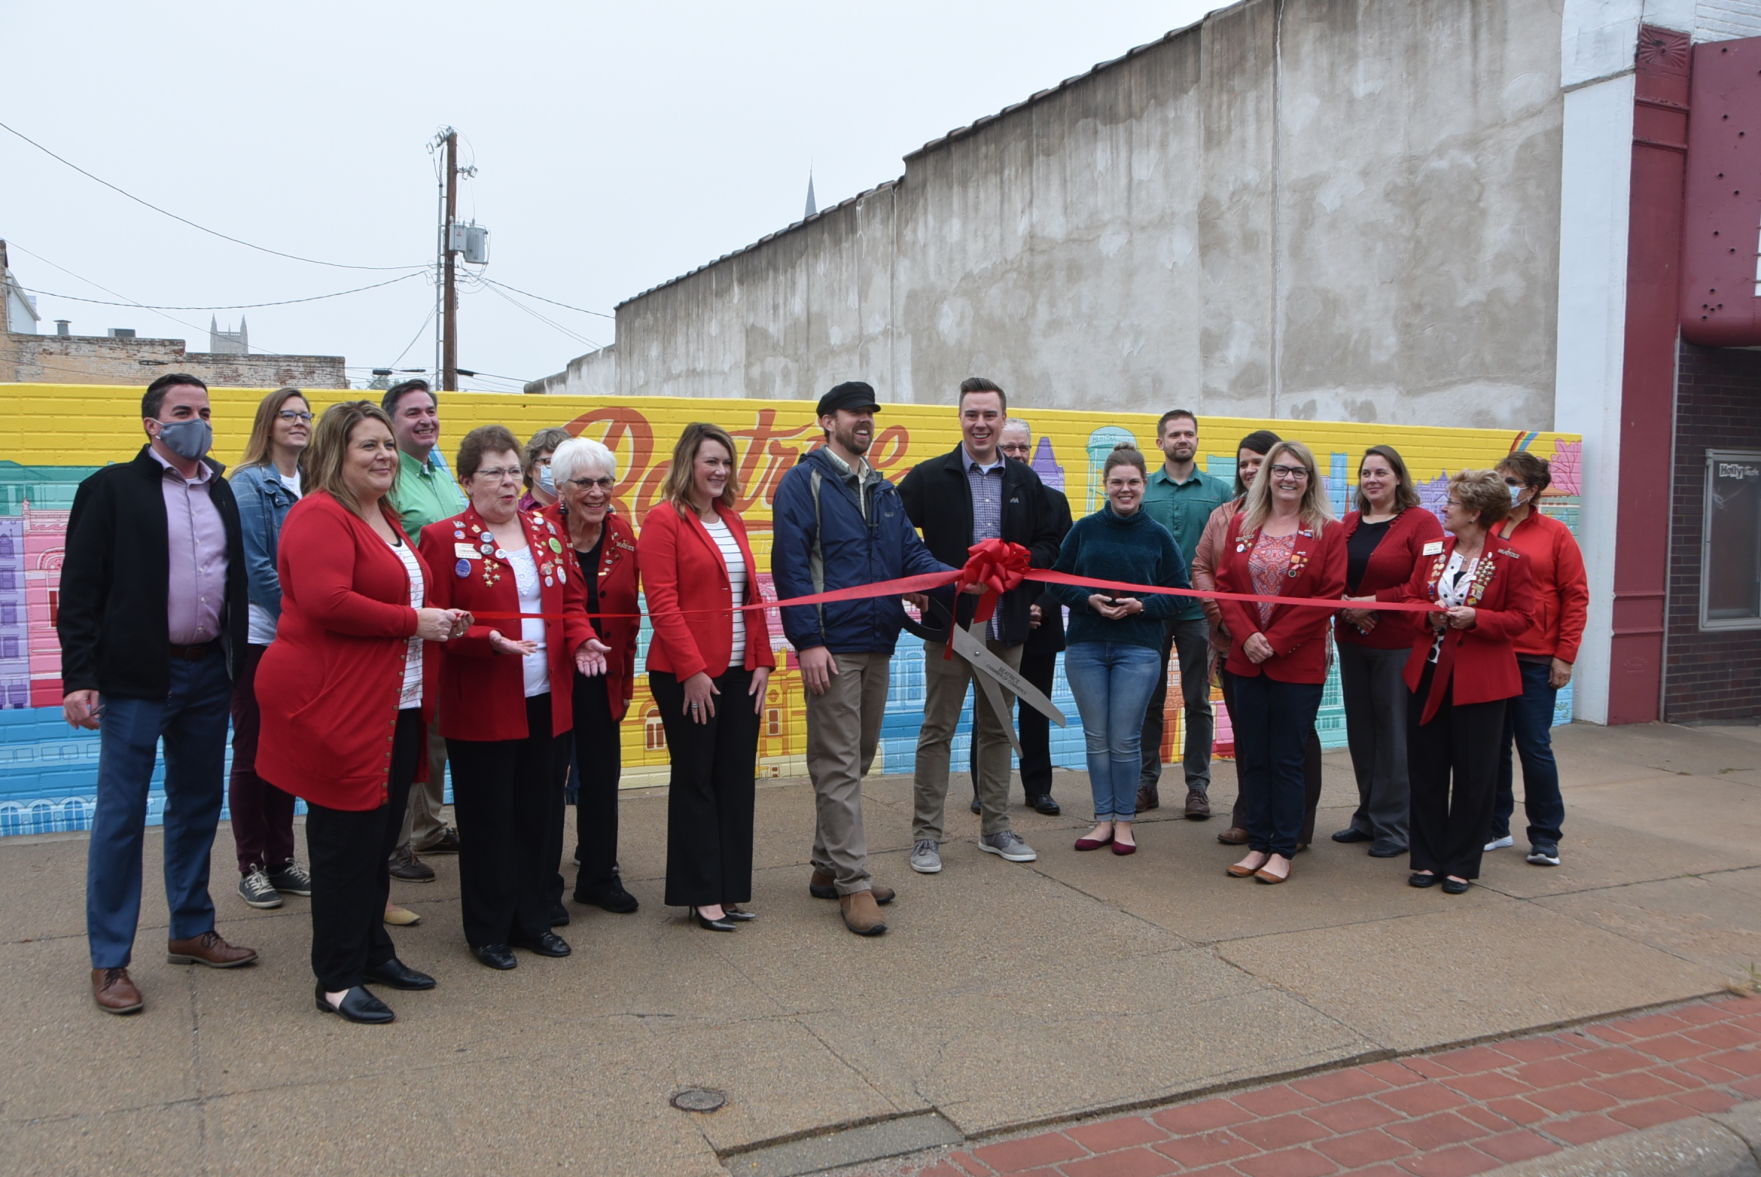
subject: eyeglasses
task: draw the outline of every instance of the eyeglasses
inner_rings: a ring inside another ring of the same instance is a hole
[[[276,414],[282,421],[309,423],[313,420],[313,413],[309,411],[302,411],[283,409]]]
[[[474,476],[485,478],[491,481],[500,481],[512,478],[517,479],[521,477],[522,471],[518,466],[501,468],[483,468],[476,471]]]
[[[1273,464],[1268,468],[1272,477],[1299,481],[1306,480],[1309,476],[1308,470],[1301,466],[1290,466],[1279,464]]]
[[[1031,451],[1031,443],[1002,443],[999,448],[1006,454],[1013,454],[1020,453],[1025,454]]]
[[[565,485],[572,486],[582,491],[597,487],[602,490],[609,491],[615,484],[615,479],[608,477],[600,478],[577,478],[565,480]]]

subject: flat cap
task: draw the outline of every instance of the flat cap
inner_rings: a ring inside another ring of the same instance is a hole
[[[822,417],[840,409],[880,411],[872,386],[863,381],[848,381],[837,385],[824,394],[818,401],[816,415]]]

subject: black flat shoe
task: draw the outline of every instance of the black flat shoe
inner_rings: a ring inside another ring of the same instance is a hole
[[[567,926],[571,923],[572,918],[563,904],[559,900],[553,907],[549,920],[549,926],[553,928]]]
[[[420,991],[435,989],[437,982],[432,976],[409,967],[395,957],[379,965],[369,967],[362,972],[364,980],[380,983],[397,990]]]
[[[609,886],[583,889],[578,887],[573,894],[574,901],[579,904],[597,906],[608,912],[618,914],[629,914],[638,910],[638,900],[623,887],[620,880],[614,880]]]
[[[478,961],[488,967],[499,970],[509,970],[517,967],[518,963],[509,946],[504,944],[471,945],[471,951]]]
[[[731,932],[736,930],[736,923],[724,917],[720,919],[711,919],[705,916],[695,907],[690,907],[688,911],[699,927],[708,930]]]
[[[1380,858],[1395,858],[1408,853],[1408,847],[1391,843],[1387,844],[1379,843],[1371,846],[1367,853],[1369,857]]]
[[[725,919],[742,922],[758,919],[757,913],[744,910],[735,904],[724,904]]]
[[[1042,815],[1051,816],[1061,816],[1061,806],[1049,795],[1041,795],[1029,800],[1029,806]]]
[[[1470,889],[1471,883],[1463,880],[1445,878],[1442,882],[1441,887],[1443,893],[1451,895],[1458,895],[1466,893]]]
[[[1354,827],[1350,827],[1334,832],[1331,836],[1332,841],[1346,844],[1372,841],[1372,835],[1359,830]]]
[[[1410,886],[1417,888],[1427,888],[1436,884],[1440,880],[1433,874],[1414,871],[1410,874],[1407,881]]]
[[[510,946],[527,950],[541,956],[552,958],[560,958],[569,956],[572,950],[568,943],[553,932],[547,930],[536,937],[516,936],[509,939]]]
[[[385,1024],[395,1021],[395,1013],[363,986],[355,986],[346,991],[339,1004],[334,1006],[327,1000],[323,986],[320,981],[315,988],[316,1007],[319,1011],[338,1015],[348,1021],[360,1024]]]

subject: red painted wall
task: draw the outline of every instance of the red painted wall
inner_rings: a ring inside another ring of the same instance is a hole
[[[1761,346],[1761,298],[1756,295],[1758,228],[1761,224],[1761,37],[1696,45],[1692,57],[1692,118],[1688,135],[1680,319],[1684,339],[1707,346]]]

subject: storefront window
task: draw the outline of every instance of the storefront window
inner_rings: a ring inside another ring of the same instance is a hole
[[[1761,628],[1761,451],[1708,451],[1702,559],[1701,629]]]

